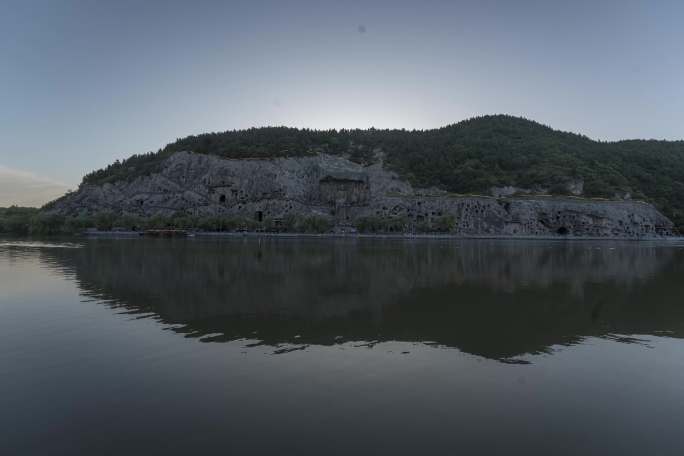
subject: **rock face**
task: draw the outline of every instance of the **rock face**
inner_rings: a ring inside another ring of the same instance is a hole
[[[615,201],[549,197],[500,198],[480,196],[458,196],[434,189],[416,189],[383,166],[382,160],[365,167],[340,157],[322,154],[308,157],[234,160],[180,151],[168,158],[159,173],[100,186],[82,185],[78,191],[55,202],[50,212],[68,215],[112,211],[117,213],[147,216],[182,213],[207,216],[248,217],[260,222],[269,219],[277,222],[288,216],[317,216],[330,219],[338,229],[350,228],[362,218],[392,219],[400,221],[401,231],[412,231],[417,225],[428,226],[446,218],[450,219],[451,233],[466,235],[565,236],[618,237],[634,238],[672,235],[673,223],[649,204],[633,201]]]
[[[531,188],[521,188],[513,186],[505,186],[501,187],[490,187],[490,195],[498,198],[525,195],[544,194],[548,195],[549,189],[541,187]],[[584,181],[580,179],[575,180],[569,180],[559,185],[562,190],[568,194],[575,196],[582,196],[584,192]],[[618,199],[630,199],[628,198],[615,198]]]

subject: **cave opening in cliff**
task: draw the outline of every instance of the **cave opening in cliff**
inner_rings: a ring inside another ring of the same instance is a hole
[[[568,235],[569,233],[569,229],[563,226],[559,228],[558,228],[556,232],[560,235]]]
[[[255,219],[259,222],[262,222],[263,220],[263,212],[261,211],[256,211],[255,215]]]
[[[225,203],[226,199],[226,195],[225,194],[221,194],[219,198],[219,200],[221,203]]]

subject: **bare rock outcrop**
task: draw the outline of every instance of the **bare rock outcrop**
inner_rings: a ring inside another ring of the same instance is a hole
[[[506,197],[468,196],[453,195],[436,189],[416,189],[383,166],[382,160],[370,166],[363,166],[341,157],[323,154],[308,157],[234,160],[179,151],[164,162],[160,172],[130,181],[120,181],[99,186],[83,185],[75,192],[55,202],[50,211],[66,215],[112,211],[116,213],[149,216],[182,213],[207,216],[248,217],[261,221],[268,219],[281,220],[289,215],[326,217],[338,227],[350,227],[363,218],[396,219],[402,222],[400,231],[410,231],[418,224],[429,224],[448,216],[453,222],[452,233],[467,235],[552,236],[576,236],[642,238],[672,235],[673,223],[650,204],[634,201],[593,200],[579,198],[542,196]]]

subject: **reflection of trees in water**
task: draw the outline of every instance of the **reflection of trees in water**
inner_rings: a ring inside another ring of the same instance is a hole
[[[684,287],[678,281],[684,268],[683,256],[671,248],[631,243],[566,243],[478,241],[450,242],[382,242],[253,239],[204,241],[99,240],[86,243],[84,249],[45,251],[45,259],[73,273],[83,292],[135,312],[154,312],[163,322],[183,325],[177,331],[217,341],[256,337],[264,343],[329,344],[349,340],[384,340],[429,341],[497,359],[545,351],[552,345],[572,343],[588,335],[627,334],[650,334],[668,331],[678,336],[684,333]]]

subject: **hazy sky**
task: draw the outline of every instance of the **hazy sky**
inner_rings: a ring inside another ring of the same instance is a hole
[[[76,187],[84,173],[131,154],[155,150],[179,137],[202,132],[268,125],[308,126],[317,128],[364,127],[432,128],[481,114],[506,113],[525,116],[560,129],[580,132],[599,139],[642,138],[684,138],[684,1],[567,1],[322,1],[121,1],[0,0],[0,206],[19,200],[4,190],[9,182],[28,181],[25,197],[35,198],[35,185]]]

